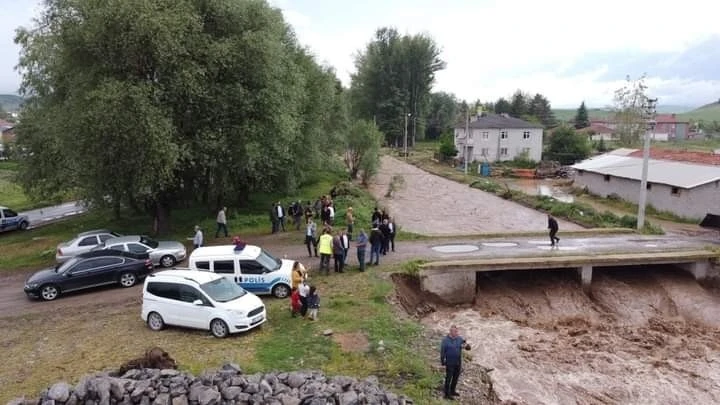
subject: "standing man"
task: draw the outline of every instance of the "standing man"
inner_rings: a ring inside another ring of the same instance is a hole
[[[294,208],[293,217],[296,230],[300,230],[301,223],[303,216],[303,212],[302,201],[298,200],[294,205]]]
[[[374,265],[379,265],[379,259],[380,253],[382,249],[383,237],[381,231],[374,224],[370,234],[369,240],[371,247],[370,259],[369,264],[373,265],[373,257],[375,257]]]
[[[270,211],[270,218],[272,226],[272,232],[273,234],[277,232],[278,232],[279,224],[279,220],[277,217],[277,204],[273,203],[271,208]]]
[[[285,219],[285,212],[283,207],[282,206],[281,202],[278,202],[275,208],[276,212],[276,216],[278,219],[279,225],[281,228],[284,233],[285,231],[285,225],[284,227]]]
[[[316,233],[317,229],[312,217],[309,217],[306,226],[305,244],[306,244],[309,257],[313,257],[313,250],[314,252],[314,256],[318,258],[318,252],[316,240]]]
[[[326,274],[329,274],[329,267],[330,257],[333,253],[333,239],[331,235],[330,236],[330,232],[327,228],[323,230],[323,234],[320,236],[318,244],[318,251],[320,254],[320,273],[324,270]]]
[[[334,269],[335,273],[344,273],[345,250],[342,243],[342,235],[340,231],[336,231],[335,236],[332,241],[333,245]]]
[[[340,235],[342,247],[344,252],[343,259],[343,265],[347,265],[347,260],[348,252],[350,248],[350,240],[346,231],[342,230]]]
[[[368,238],[364,230],[365,229],[361,229],[357,239],[356,247],[357,249],[357,254],[359,265],[359,270],[364,273],[365,270],[366,249],[368,242]]]
[[[557,220],[549,213],[548,214],[548,223],[549,235],[551,243],[551,247],[555,247],[559,242],[560,239],[556,236],[557,233],[559,228]]]
[[[194,250],[202,246],[203,244],[203,234],[200,227],[197,224],[194,228],[195,232],[193,239]]]
[[[224,232],[224,237],[228,237],[227,221],[226,216],[226,207],[222,207],[219,211],[217,215],[216,221],[217,223],[217,228],[215,238],[217,238],[221,230],[225,231]]]
[[[352,207],[348,207],[346,211],[346,219],[347,233],[349,240],[352,240],[352,237],[354,225],[354,220],[353,209]]]
[[[441,360],[441,364],[446,367],[446,374],[444,382],[444,398],[450,400],[459,395],[456,390],[457,385],[461,371],[462,357],[462,349],[470,350],[470,346],[458,333],[457,326],[451,326],[449,334],[442,339],[440,352]]]

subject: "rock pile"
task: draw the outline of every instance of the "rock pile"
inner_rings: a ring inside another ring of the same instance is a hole
[[[266,404],[271,405],[342,405],[369,404],[410,405],[414,402],[406,397],[397,395],[380,388],[378,379],[372,376],[362,380],[343,376],[327,377],[320,371],[275,372],[264,374],[245,375],[237,365],[227,363],[220,370],[204,373],[197,377],[174,369],[132,369],[119,376],[106,373],[83,377],[75,387],[63,382],[58,382],[42,393],[40,399],[35,400],[17,399],[8,403],[12,405],[74,405],[78,404],[109,405],[113,404],[170,405]]]

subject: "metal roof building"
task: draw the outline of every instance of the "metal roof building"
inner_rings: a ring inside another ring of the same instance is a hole
[[[684,189],[691,189],[720,180],[720,166],[715,166],[665,160],[650,159],[648,167],[648,183],[663,184]],[[610,153],[598,156],[573,165],[574,170],[595,173],[633,180],[641,181],[643,160],[642,158],[628,156],[623,153],[628,150],[623,150],[616,153]]]

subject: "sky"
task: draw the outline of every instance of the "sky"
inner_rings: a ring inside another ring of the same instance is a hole
[[[437,73],[434,91],[452,92],[461,99],[489,101],[509,96],[518,89],[545,95],[555,108],[575,108],[584,100],[589,107],[604,107],[612,105],[613,91],[622,86],[626,76],[637,78],[646,72],[649,96],[659,98],[659,105],[697,107],[720,99],[720,26],[716,21],[720,3],[704,0],[686,0],[682,2],[635,0],[608,0],[590,3],[574,0],[363,0],[269,0],[270,4],[283,10],[285,18],[295,31],[299,41],[313,53],[319,62],[334,67],[339,78],[348,87],[354,69],[354,55],[363,50],[378,27],[393,26],[402,34],[426,34],[433,38],[442,50],[441,57],[447,64],[446,69]],[[15,67],[20,49],[12,43],[16,26],[28,25],[39,10],[38,0],[0,0],[0,93],[16,93],[20,79]]]

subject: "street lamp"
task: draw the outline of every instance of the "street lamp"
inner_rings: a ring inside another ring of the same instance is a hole
[[[410,113],[406,113],[404,117],[405,122],[404,123],[404,150],[405,160],[407,160],[408,154],[408,117],[410,117],[413,115]]]
[[[656,113],[657,99],[650,99],[646,98],[642,106],[643,119],[644,119],[646,126],[643,151],[643,161],[641,183],[640,188],[640,194],[638,204],[637,229],[640,230],[644,227],[647,198],[647,181],[650,151],[650,142],[651,132],[654,132],[656,122],[655,119]]]

